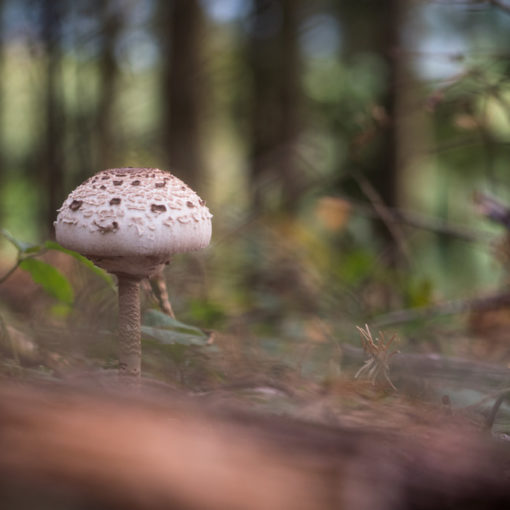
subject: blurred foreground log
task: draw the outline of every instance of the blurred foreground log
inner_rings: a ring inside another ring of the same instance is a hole
[[[0,390],[0,506],[4,510],[41,508],[64,509],[129,509],[308,510],[335,509],[364,510],[510,508],[510,450],[507,444],[451,424],[392,433],[366,429],[325,426],[278,417],[215,409],[189,401],[161,399],[148,396],[133,398],[66,389],[4,386]]]

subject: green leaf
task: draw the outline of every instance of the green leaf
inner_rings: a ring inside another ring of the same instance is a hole
[[[178,344],[187,346],[194,345],[202,346],[207,345],[208,339],[208,335],[199,328],[180,322],[157,310],[150,310],[145,313],[143,322],[144,324],[141,329],[144,336],[163,344],[168,345]]]
[[[50,311],[53,316],[60,318],[64,318],[68,316],[72,311],[73,309],[71,305],[67,303],[57,302],[51,307]]]
[[[407,306],[416,308],[428,306],[433,302],[434,293],[433,284],[430,279],[422,279],[417,282],[413,282],[411,278],[406,282]]]
[[[221,329],[227,316],[224,309],[218,304],[220,303],[201,299],[190,300],[188,304],[190,316],[195,320],[208,328],[215,329]]]
[[[158,310],[151,309],[144,314],[143,323],[148,326],[166,329],[193,336],[203,337],[207,338],[207,334],[201,329],[195,326],[181,322],[173,318]]]
[[[0,230],[0,234],[4,237],[15,246],[18,251],[25,254],[31,254],[40,251],[41,246],[28,243],[20,241],[13,236],[10,232],[5,229],[1,228]]]
[[[20,262],[19,267],[29,273],[34,281],[43,287],[46,292],[60,301],[67,304],[72,304],[74,300],[74,293],[71,284],[65,276],[53,266],[45,262],[32,258],[27,258]]]
[[[77,260],[104,280],[113,288],[115,288],[115,285],[113,277],[105,271],[97,266],[91,261],[79,253],[69,249],[65,248],[56,242],[54,241],[47,241],[44,243],[44,247],[51,250],[59,251],[71,256]]]
[[[148,326],[142,326],[141,331],[144,336],[163,344],[169,345],[176,344],[185,345],[189,346],[194,345],[202,346],[206,345],[208,339],[206,335],[200,337],[194,334],[186,334],[178,331],[167,329],[156,328]]]

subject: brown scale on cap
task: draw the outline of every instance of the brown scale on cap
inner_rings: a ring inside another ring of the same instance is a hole
[[[152,204],[151,207],[151,212],[159,213],[166,212],[167,209],[165,205],[159,204]]]
[[[73,200],[69,207],[72,211],[77,211],[81,206],[83,202],[84,201],[78,200]]]
[[[109,225],[103,226],[95,222],[94,223],[98,228],[101,233],[116,232],[119,228],[119,224],[115,221],[114,221]]]

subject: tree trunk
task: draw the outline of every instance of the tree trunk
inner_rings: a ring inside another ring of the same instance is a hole
[[[282,108],[280,133],[282,144],[282,150],[279,158],[280,178],[282,182],[282,204],[284,208],[292,210],[296,208],[303,183],[298,172],[298,139],[300,128],[300,114],[301,92],[300,86],[301,74],[301,61],[299,49],[299,25],[300,19],[299,14],[300,0],[282,0],[282,8],[283,18],[281,38],[281,46],[282,50],[280,75],[281,79],[280,91],[281,107]]]
[[[101,20],[102,43],[99,62],[100,92],[97,114],[97,127],[98,169],[108,168],[116,165],[116,142],[114,122],[114,116],[118,70],[115,54],[115,45],[122,26],[121,13],[118,7],[118,3],[111,0],[105,0],[99,3]]]
[[[270,206],[270,202],[274,201],[277,208],[292,209],[298,201],[301,183],[297,171],[296,145],[299,132],[300,76],[300,58],[298,40],[299,16],[299,1],[287,0],[255,0],[255,4],[248,51],[253,85],[251,127],[251,155],[250,187],[252,191],[252,206],[254,210],[263,210]]]
[[[388,0],[384,8],[383,22],[380,26],[381,35],[375,40],[382,51],[382,55],[388,71],[388,77],[385,91],[379,100],[384,112],[384,118],[381,133],[379,153],[377,157],[379,163],[372,179],[375,187],[378,191],[386,206],[391,208],[398,207],[399,170],[398,159],[399,139],[398,127],[399,113],[398,109],[400,68],[400,57],[398,53],[400,46],[400,0]]]
[[[167,166],[177,175],[182,178],[194,189],[200,190],[200,178],[203,167],[201,140],[202,120],[204,116],[202,95],[204,75],[202,64],[201,48],[202,38],[202,12],[199,0],[160,0],[160,9],[161,44],[163,52],[162,101],[163,114],[162,123],[162,139],[166,154]]]
[[[404,88],[405,63],[403,54],[400,52],[404,5],[402,0],[389,0],[382,4],[375,0],[369,0],[360,4],[339,3],[337,10],[344,35],[344,54],[346,59],[365,53],[371,53],[378,56],[385,65],[387,78],[383,91],[375,100],[375,107],[372,113],[373,128],[366,127],[367,132],[372,129],[371,136],[367,137],[362,147],[358,147],[352,161],[357,169],[364,173],[378,195],[378,199],[389,211],[400,206],[403,183],[403,141],[402,123],[404,96],[408,100]],[[384,243],[389,247],[388,256],[390,263],[395,264],[399,256],[398,240],[382,217],[378,219],[376,230]],[[338,135],[345,136],[345,132]]]
[[[5,190],[5,175],[4,141],[4,81],[0,81],[0,86],[0,190]],[[5,4],[4,0],[0,0],[0,76],[4,76],[5,55],[4,52],[5,45],[4,34],[5,30],[4,9]],[[3,202],[0,195],[0,225],[3,224],[5,213]]]
[[[60,75],[61,71],[61,48],[60,43],[63,12],[63,5],[60,0],[42,0],[40,4],[41,14],[42,39],[44,50],[45,65],[43,87],[45,111],[45,128],[43,136],[42,156],[38,166],[41,172],[41,178],[47,199],[44,215],[47,232],[52,232],[56,211],[60,206],[64,196],[64,171],[63,148],[64,144],[63,135],[65,131],[64,117],[60,100],[62,95]]]

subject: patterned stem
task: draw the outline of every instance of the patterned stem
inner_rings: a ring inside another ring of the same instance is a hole
[[[119,322],[118,326],[119,346],[119,375],[136,378],[140,378],[141,372],[141,340],[140,317],[139,286],[140,280],[123,274],[118,274],[119,304]]]

